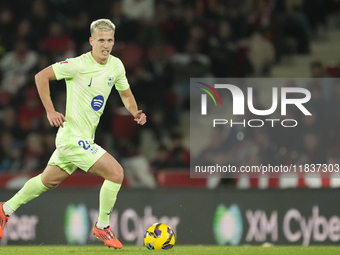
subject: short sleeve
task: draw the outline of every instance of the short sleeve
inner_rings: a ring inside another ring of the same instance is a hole
[[[126,75],[125,68],[121,60],[117,59],[118,74],[115,81],[115,86],[118,91],[123,91],[129,88],[129,84],[127,80]]]
[[[76,76],[79,71],[81,62],[79,58],[69,58],[71,59],[67,59],[64,61],[58,62],[52,65],[52,67],[56,76],[57,80],[72,78]]]

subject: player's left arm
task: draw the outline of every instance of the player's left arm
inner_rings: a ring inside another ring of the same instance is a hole
[[[141,111],[143,110],[138,110],[137,104],[130,88],[127,89],[122,91],[118,91],[123,103],[125,107],[134,117],[134,119],[138,124],[143,125],[146,123],[146,115]]]

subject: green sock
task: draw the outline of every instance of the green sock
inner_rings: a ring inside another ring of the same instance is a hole
[[[101,188],[100,192],[99,211],[99,215],[98,220],[105,223],[109,223],[110,214],[116,200],[117,194],[121,186],[121,184],[114,183],[110,181],[106,180],[105,180]]]
[[[49,190],[42,182],[41,178],[41,174],[28,180],[18,193],[11,198],[11,199],[7,201],[7,203],[15,212],[21,205],[25,204],[33,199],[37,197],[44,192],[48,190]]]

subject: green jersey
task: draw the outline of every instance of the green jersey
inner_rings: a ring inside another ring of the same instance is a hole
[[[56,76],[57,80],[65,79],[67,92],[66,113],[64,127],[60,127],[58,131],[57,137],[66,140],[71,140],[76,139],[80,140],[93,141],[96,129],[113,86],[119,91],[123,91],[129,88],[129,85],[125,75],[125,69],[121,61],[117,58],[110,55],[106,65],[101,65],[95,61],[90,52],[77,57],[68,59],[64,61],[53,64],[52,67]]]

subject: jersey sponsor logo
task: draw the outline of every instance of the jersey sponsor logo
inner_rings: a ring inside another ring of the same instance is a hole
[[[67,64],[69,63],[67,60],[65,61],[59,62],[60,65]]]
[[[92,100],[91,105],[93,109],[93,110],[97,111],[101,109],[104,103],[104,97],[101,95],[99,95],[95,97]]]
[[[88,85],[88,87],[91,87],[92,83],[92,76],[90,82]]]
[[[114,77],[108,77],[108,85],[109,87],[113,86],[114,81]]]

